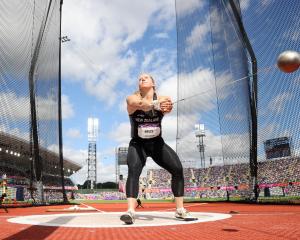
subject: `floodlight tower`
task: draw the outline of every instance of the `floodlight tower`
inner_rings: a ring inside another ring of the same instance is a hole
[[[203,139],[204,139],[205,135],[205,128],[204,124],[195,124],[195,135],[199,140],[199,144],[197,146],[199,150],[200,156],[200,160],[201,168],[205,168],[205,156],[204,151],[205,153],[205,147]]]
[[[87,158],[88,166],[88,175],[87,180],[90,180],[91,185],[91,189],[93,189],[97,182],[97,158],[96,154],[97,150],[97,143],[99,127],[99,122],[97,118],[88,118],[88,160]]]

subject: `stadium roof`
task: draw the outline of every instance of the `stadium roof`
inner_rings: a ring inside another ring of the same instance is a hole
[[[14,163],[15,162],[22,165],[28,165],[29,160],[31,160],[30,147],[30,143],[26,140],[6,133],[0,132],[0,148],[1,156],[5,156],[2,154],[7,154],[7,159],[15,159]],[[59,166],[59,157],[58,153],[54,152],[40,146],[40,155],[44,162],[54,167]],[[71,174],[79,170],[83,167],[76,163],[71,160],[64,157],[64,166],[65,172],[69,172]],[[46,173],[48,169],[43,168]],[[8,164],[11,166],[13,163]]]

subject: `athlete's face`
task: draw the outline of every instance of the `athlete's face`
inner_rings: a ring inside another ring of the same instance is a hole
[[[153,80],[150,75],[146,74],[141,74],[139,77],[139,88],[142,89],[154,87],[154,83]]]

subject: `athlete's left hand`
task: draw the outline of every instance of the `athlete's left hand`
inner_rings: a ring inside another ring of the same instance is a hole
[[[171,99],[166,99],[161,102],[160,103],[160,107],[162,112],[164,113],[168,113],[172,111],[173,105]]]

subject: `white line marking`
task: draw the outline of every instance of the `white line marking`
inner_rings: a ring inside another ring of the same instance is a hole
[[[172,212],[140,212],[136,213],[136,219],[135,224],[129,225],[124,224],[119,218],[123,212],[108,212],[104,213],[80,213],[58,214],[38,215],[24,216],[11,218],[6,221],[13,223],[46,226],[70,227],[89,228],[112,228],[116,227],[120,228],[125,227],[143,227],[164,226],[175,225],[192,224],[204,222],[208,222],[226,219],[232,217],[230,214],[215,213],[201,212],[191,212],[192,215],[198,218],[198,220],[192,221],[185,221],[179,220],[175,218]]]
[[[207,204],[208,203],[201,203],[197,204],[189,205],[184,205],[184,208],[187,208],[195,206]],[[176,210],[176,207],[171,208],[162,210],[157,210],[158,212],[167,211],[171,211],[172,209],[172,211]]]
[[[104,211],[103,211],[94,207],[88,205],[83,203],[80,204],[88,208],[93,209],[94,209],[99,212],[104,213],[106,212]]]
[[[269,216],[284,215],[296,215],[300,213],[238,213],[236,214],[232,214],[235,215],[239,215],[243,216],[241,215],[257,216]]]

